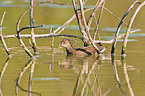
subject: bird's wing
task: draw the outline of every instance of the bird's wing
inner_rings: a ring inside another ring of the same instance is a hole
[[[92,55],[93,54],[90,49],[89,47],[78,47],[80,48],[75,48],[76,50],[81,51],[89,55]]]

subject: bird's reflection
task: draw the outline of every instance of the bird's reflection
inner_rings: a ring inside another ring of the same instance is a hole
[[[99,58],[99,56],[92,55],[88,56],[81,57],[80,55],[80,57],[72,55],[67,55],[65,59],[61,61],[63,62],[60,62],[60,65],[62,69],[66,69],[75,68],[83,65],[84,66],[91,62],[91,63],[97,61],[95,60]]]
[[[88,90],[91,90],[91,92],[93,95],[94,96],[95,96],[99,93],[97,93],[95,88],[97,88],[95,87],[97,81],[97,86],[100,93],[101,88],[100,87],[99,80],[97,76],[98,72],[96,68],[99,68],[95,66],[99,65],[100,60],[101,56],[102,55],[98,56],[92,55],[91,56],[79,57],[77,55],[77,57],[73,55],[68,55],[66,58],[60,65],[63,69],[67,69],[72,68],[76,70],[78,70],[80,71],[77,71],[78,75],[76,82],[76,84],[74,88],[73,95],[74,96],[79,95],[83,96],[88,94]],[[91,80],[90,79],[90,75],[93,74],[94,78],[95,79]],[[92,82],[93,81],[93,84]]]
[[[70,69],[70,68],[75,70],[78,75],[76,81],[75,86],[73,92],[73,96],[88,96],[91,92],[92,96],[105,96],[112,92],[114,89],[119,88],[122,93],[123,96],[126,96],[127,94],[127,93],[125,89],[127,88],[121,85],[125,82],[120,81],[120,73],[119,75],[117,65],[116,63],[123,66],[122,73],[123,71],[124,75],[128,88],[129,93],[133,96],[134,94],[131,86],[129,82],[129,78],[127,72],[125,59],[122,56],[122,59],[118,60],[116,60],[114,56],[111,56],[112,67],[114,72],[115,80],[116,78],[117,85],[112,88],[110,88],[105,92],[102,93],[102,91],[103,87],[101,86],[100,81],[98,77],[98,74],[99,68],[102,63],[102,57],[105,58],[101,55],[97,57],[92,55],[93,56],[82,57],[78,57],[69,55],[69,56],[65,57],[67,58],[61,62],[60,65],[62,69]]]

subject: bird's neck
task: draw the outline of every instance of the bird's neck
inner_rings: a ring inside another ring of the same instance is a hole
[[[71,44],[66,47],[67,54],[73,54],[74,49]]]

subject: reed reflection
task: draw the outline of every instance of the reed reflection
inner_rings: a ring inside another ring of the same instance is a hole
[[[129,78],[127,71],[127,67],[125,59],[125,57],[122,57],[121,59],[123,67],[123,71],[124,71],[125,78],[128,88],[129,92],[131,96],[134,96],[134,92],[133,91],[130,83]]]
[[[123,94],[125,96],[126,96],[126,94],[123,88],[122,87],[119,77],[116,63],[115,62],[114,55],[111,55],[112,65],[113,65],[113,69],[115,76],[118,86]]]
[[[90,96],[91,93],[91,96],[105,96],[109,94],[115,90],[117,88],[119,88],[123,96],[127,96],[128,93],[128,91],[131,96],[134,96],[134,93],[132,89],[131,85],[129,81],[129,75],[127,73],[127,65],[125,59],[125,57],[121,57],[121,59],[119,60],[114,58],[116,57],[112,56],[111,55],[111,60],[113,67],[112,65],[114,75],[115,77],[116,82],[113,83],[115,84],[117,82],[116,86],[115,86],[111,88],[111,86],[107,91],[103,92],[105,91],[102,92],[102,88],[104,91],[104,87],[100,85],[102,85],[102,84],[99,79],[101,79],[98,76],[99,68],[102,63],[102,59],[100,58],[103,56],[95,57],[93,56],[83,57],[67,56],[65,60],[61,63],[60,62],[60,66],[64,69],[74,69],[78,75],[76,81],[72,96]],[[121,64],[122,68],[121,73],[123,72],[124,73],[124,77],[120,77],[122,76],[119,71],[121,70],[119,69],[118,68],[118,63]],[[120,80],[124,79],[125,81],[125,82]]]
[[[36,59],[30,59],[26,64],[19,74],[19,75],[16,82],[16,95],[19,96],[19,92],[18,92],[20,88],[21,91],[28,92],[28,96],[31,96],[31,94],[35,94],[39,96],[41,96],[41,94],[37,92],[34,92],[31,90],[32,80],[34,70]],[[29,67],[31,67],[30,70],[31,68],[30,72],[29,77],[28,90],[27,90],[20,86],[20,82],[22,78],[22,77],[26,71]]]
[[[4,73],[5,72],[8,65],[9,61],[11,57],[8,57],[5,62],[0,75],[0,95],[3,96],[2,89],[2,85],[1,87],[2,83],[2,80]]]
[[[127,96],[127,92],[125,92],[125,88],[122,87],[122,83],[123,84],[120,80],[117,67],[116,62],[116,60],[115,60],[113,55],[111,56],[113,68],[115,76],[118,86],[116,87],[119,87],[123,95],[123,96]],[[122,64],[123,70],[122,70],[124,74],[125,78],[124,78],[127,84],[129,92],[131,96],[135,96],[134,95],[131,85],[129,81],[129,77],[127,71],[127,67],[125,59],[126,58],[122,56],[120,61]]]
[[[75,96],[89,96],[90,92],[91,92],[93,96],[96,96],[100,94],[101,95],[102,93],[101,92],[100,83],[98,77],[98,70],[101,56],[96,57],[96,56],[93,55],[85,57],[81,57],[71,56],[73,55],[69,56],[71,55],[67,56],[66,58],[60,65],[63,69],[67,69],[72,68],[76,71],[77,71],[78,75],[76,82],[76,84],[74,88],[73,93],[72,95]]]

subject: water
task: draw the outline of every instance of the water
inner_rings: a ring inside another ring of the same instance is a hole
[[[1,94],[3,94],[3,96],[14,96],[17,94],[16,93],[21,96],[27,96],[28,94],[37,95],[41,94],[44,96],[59,96],[57,95],[62,96],[66,95],[69,96],[73,94],[88,94],[88,96],[90,96],[96,94],[112,96],[119,94],[118,96],[122,96],[124,94],[128,95],[132,94],[141,96],[144,95],[144,91],[143,93],[145,83],[144,82],[144,63],[145,59],[141,58],[145,56],[145,54],[141,54],[137,53],[130,55],[125,58],[125,60],[123,59],[119,56],[115,56],[113,61],[109,54],[106,54],[102,55],[98,58],[94,58],[93,56],[87,57],[82,58],[82,57],[78,58],[72,57],[66,57],[66,54],[61,54],[57,53],[53,54],[47,54],[51,51],[47,49],[45,53],[41,53],[36,59],[37,60],[29,60],[29,58],[25,58],[28,56],[22,56],[25,55],[25,54],[13,56],[11,59],[6,59],[6,57],[1,57],[3,61],[1,63],[1,75],[4,77],[1,77]],[[19,81],[20,88],[16,86]],[[57,48],[57,50],[64,50],[61,48]],[[138,55],[140,58],[137,58]],[[132,53],[131,50],[130,53]],[[29,77],[32,76],[32,78]],[[3,71],[3,76],[2,74]],[[33,83],[28,83],[31,82]]]
[[[40,96],[38,95],[47,96],[69,96],[73,95],[80,96],[80,95],[87,96],[129,96],[133,95],[138,96],[145,96],[145,82],[144,84],[145,76],[144,64],[145,60],[145,50],[144,41],[145,43],[144,34],[144,17],[145,13],[140,13],[136,19],[134,24],[135,28],[141,28],[142,31],[130,36],[129,38],[130,40],[127,45],[127,56],[124,58],[120,57],[122,42],[117,43],[116,53],[115,57],[111,57],[110,53],[111,49],[111,44],[103,44],[103,46],[107,46],[107,50],[103,54],[98,57],[93,56],[85,57],[67,57],[66,53],[64,48],[58,46],[63,38],[57,37],[54,38],[54,49],[51,48],[51,44],[52,38],[36,38],[38,49],[40,54],[36,56],[34,60],[30,59],[24,51],[20,46],[18,40],[15,38],[11,38],[5,39],[10,50],[12,54],[12,58],[8,58],[0,42],[0,70],[1,74],[0,81],[0,92],[1,96]],[[67,6],[59,8],[51,6],[40,6],[34,9],[34,22],[36,25],[41,24],[49,25],[44,27],[46,28],[35,29],[36,34],[40,34],[49,33],[50,25],[52,25],[56,28],[61,25],[73,15],[73,9]],[[16,23],[19,17],[27,8],[29,4],[23,2],[19,0],[12,1],[1,1],[0,8],[1,9],[0,16],[2,16],[4,10],[6,12],[6,16],[3,23],[3,34],[6,35],[12,34],[16,34]],[[108,27],[111,28],[117,27],[118,21],[113,18],[106,12],[103,18],[102,17],[103,23],[100,28],[102,39],[106,40],[112,38],[114,31],[110,32],[106,30],[101,30]],[[124,3],[123,8],[121,3],[115,3],[115,0],[108,2],[106,2],[106,6],[121,18],[128,7],[129,7],[130,3]],[[81,36],[77,26],[77,22],[73,21],[63,32],[62,34],[69,34]],[[82,40],[76,39],[71,41],[74,47],[79,47],[83,46]],[[28,13],[23,19],[20,27],[29,25]],[[27,38],[22,38],[30,50],[30,45]],[[29,34],[29,29],[22,32]],[[91,1],[89,5],[94,5]],[[110,9],[109,4],[113,5]],[[131,1],[121,1],[124,2],[132,2]],[[123,10],[118,13],[121,8]],[[62,3],[66,3],[66,0]],[[127,18],[126,22],[129,20]]]

